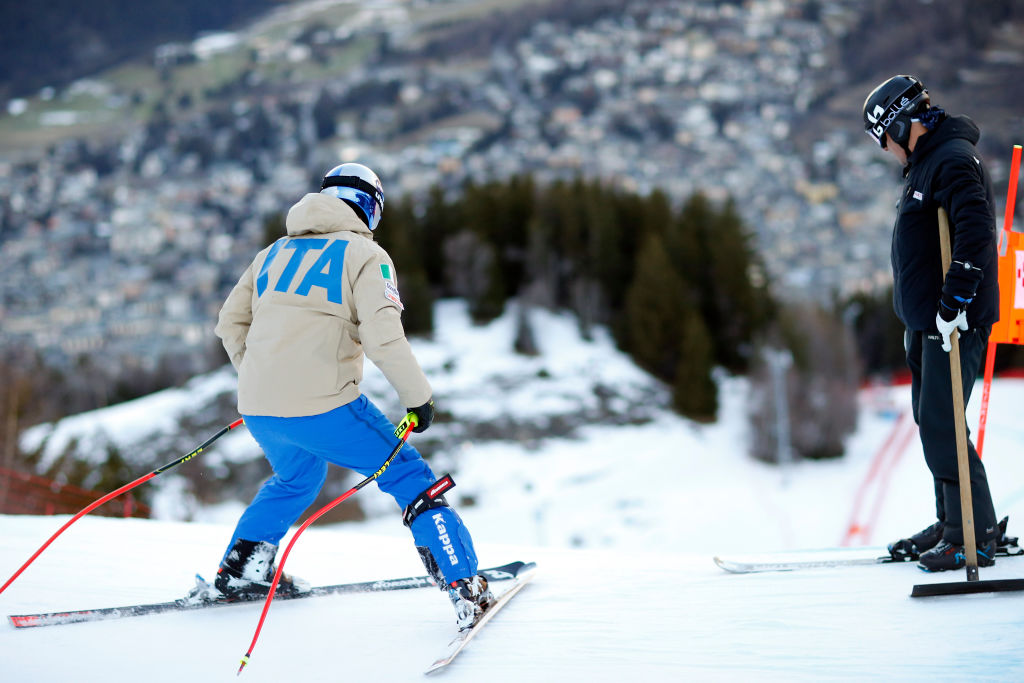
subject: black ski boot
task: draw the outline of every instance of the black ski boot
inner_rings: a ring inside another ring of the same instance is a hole
[[[921,554],[917,565],[924,571],[935,572],[965,568],[966,560],[964,546],[952,544],[947,541],[943,540],[933,548]],[[984,543],[979,543],[977,547],[977,558],[979,567],[987,567],[995,564],[995,555],[997,547],[997,540],[993,539]]]
[[[997,542],[998,546],[998,553],[1008,555],[1018,555],[1024,553],[1018,543],[1018,537],[1011,537],[1007,535],[1008,516],[1005,516],[998,524],[999,534],[999,538]]]
[[[274,563],[277,547],[267,542],[255,542],[242,539],[237,539],[218,570],[214,585],[228,601],[260,599],[268,595],[276,570]],[[282,574],[275,593],[277,596],[292,595],[308,591],[309,587],[305,582]]]
[[[459,630],[465,630],[472,627],[483,614],[492,605],[494,600],[493,595],[489,589],[487,580],[482,576],[478,575],[473,577],[458,580],[450,584],[448,590],[449,596],[455,608]]]
[[[944,521],[939,521],[934,524],[908,538],[901,539],[888,545],[888,550],[895,561],[911,561],[919,559],[921,554],[933,548],[941,541],[944,528]]]

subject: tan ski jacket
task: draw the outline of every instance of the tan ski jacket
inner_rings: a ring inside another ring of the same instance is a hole
[[[419,407],[431,398],[430,386],[407,341],[400,317],[402,307],[393,263],[387,253],[372,239],[372,233],[347,204],[337,198],[310,192],[289,210],[286,220],[287,235],[258,253],[223,304],[215,330],[239,375],[238,410],[243,415],[291,417],[322,414],[359,398],[364,353],[381,369],[405,407]]]

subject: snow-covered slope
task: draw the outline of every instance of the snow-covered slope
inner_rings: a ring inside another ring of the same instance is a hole
[[[844,458],[831,463],[802,462],[782,471],[746,457],[745,384],[723,377],[721,419],[714,425],[695,425],[664,410],[665,392],[614,350],[606,335],[582,342],[570,318],[535,311],[541,357],[526,359],[511,354],[512,315],[483,328],[470,326],[458,302],[444,302],[439,309],[441,328],[433,341],[413,341],[440,398],[456,417],[412,439],[449,435],[459,446],[437,451],[435,469],[456,472],[458,498],[472,497],[476,504],[460,506],[485,565],[530,558],[541,564],[538,578],[477,639],[445,678],[456,681],[868,680],[1024,680],[1024,594],[910,600],[914,582],[963,580],[963,574],[932,577],[907,564],[747,576],[724,575],[712,562],[712,555],[839,545],[853,522],[861,529],[853,544],[881,544],[931,523],[931,482],[909,419],[906,386],[863,392],[861,419]],[[192,524],[175,518],[174,487],[165,488],[162,520],[84,519],[69,530],[0,597],[0,614],[9,614],[166,600],[187,591],[195,572],[212,575],[241,504],[201,510]],[[274,605],[244,679],[303,681],[417,680],[453,633],[452,607],[435,590],[342,596]],[[22,631],[0,626],[0,680],[229,680],[253,635],[260,607],[242,607]],[[288,561],[288,570],[315,583],[403,576],[423,571],[391,502],[372,486],[358,493],[372,515],[366,523],[313,527],[303,535]],[[1010,514],[1010,534],[1024,530],[1024,432],[1019,416],[1024,399],[1024,380],[1003,379],[993,385],[984,455],[999,515]],[[598,385],[620,388],[613,402],[623,412],[646,411],[649,423],[581,425],[569,438],[532,435],[524,442],[487,440],[458,432],[465,423],[506,417],[536,428],[552,415],[599,414]],[[0,580],[5,580],[66,518],[0,516]],[[183,467],[212,467],[221,459],[258,457],[252,438],[240,429]],[[45,428],[52,441],[81,434],[82,424],[102,422],[115,435],[120,420],[104,411]],[[368,365],[367,390],[397,419],[401,411]],[[1024,557],[982,570],[982,578],[1024,577]],[[195,391],[223,390],[219,374],[194,384]],[[980,388],[969,407],[969,426],[977,425]]]
[[[742,576],[722,574],[704,554],[617,549],[596,551],[504,546],[486,537],[479,546],[485,560],[536,559],[541,573],[487,628],[443,677],[451,682],[754,680],[1021,680],[1024,593],[951,598],[909,599],[912,584],[934,579],[907,565]],[[336,596],[273,605],[242,681],[416,681],[454,631],[451,606],[438,591],[426,589],[396,593]],[[24,630],[0,626],[0,651],[4,681],[232,681],[258,621],[259,604],[196,612]],[[209,525],[86,518],[0,598],[3,614],[161,600],[186,590],[194,569],[208,570],[228,528]],[[334,529],[311,529],[299,539],[287,565],[313,581],[357,580],[422,573],[407,541]],[[59,519],[0,517],[0,573],[6,574],[46,536]],[[1010,559],[983,573],[984,578],[1024,575],[1024,559]]]

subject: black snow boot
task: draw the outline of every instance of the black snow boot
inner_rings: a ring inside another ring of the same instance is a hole
[[[266,597],[269,592],[276,570],[274,563],[277,547],[267,542],[259,542],[237,539],[218,570],[214,585],[227,600],[250,600]],[[276,596],[302,593],[309,590],[309,586],[303,581],[282,574],[276,590]]]
[[[961,569],[966,566],[966,557],[963,545],[952,544],[944,540],[933,548],[921,554],[917,565],[924,571],[933,572]],[[987,567],[995,564],[995,555],[998,542],[994,539],[983,543],[979,543],[977,547],[977,558],[979,567]]]
[[[919,559],[921,554],[935,547],[942,539],[944,528],[944,521],[939,521],[908,538],[901,539],[888,545],[888,550],[893,559],[899,561],[911,561]]]

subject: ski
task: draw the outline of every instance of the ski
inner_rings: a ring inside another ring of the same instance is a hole
[[[28,628],[115,619],[177,611],[186,611],[216,607],[262,602],[264,598],[228,601],[219,599],[190,599],[186,597],[167,602],[33,614],[9,615],[9,619],[15,628]],[[320,586],[295,595],[278,595],[274,600],[292,600],[336,594],[394,591],[437,586],[429,576],[410,577]],[[503,581],[517,578],[525,571],[532,568],[534,564],[517,561],[504,565],[478,571],[489,581]],[[205,595],[218,594],[215,588],[197,575],[197,585],[192,594]]]
[[[869,548],[852,552],[848,549],[827,549],[776,555],[774,560],[772,555],[754,556],[747,558],[725,558],[717,556],[713,558],[716,565],[726,572],[740,574],[766,572],[779,572],[803,569],[826,568],[889,563],[896,563],[891,557],[878,555],[879,550],[884,553],[886,549]]]
[[[488,622],[524,587],[532,580],[535,574],[536,564],[531,562],[523,566],[517,574],[514,582],[502,592],[496,596],[494,604],[488,609],[472,627],[459,632],[455,638],[448,644],[445,654],[434,662],[425,670],[425,674],[430,674],[443,670],[453,661]]]
[[[768,572],[781,572],[799,570],[885,564],[905,564],[912,561],[893,559],[884,548],[872,548],[836,548],[751,556],[743,558],[726,558],[715,556],[714,561],[717,566],[729,573],[742,574]],[[1010,557],[1024,554],[1024,550],[1015,545],[1000,546],[996,553],[996,557]]]

